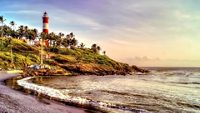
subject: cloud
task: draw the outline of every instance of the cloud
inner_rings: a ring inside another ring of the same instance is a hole
[[[121,46],[126,45],[126,46],[132,44],[132,43],[127,41],[114,39],[111,39],[112,45],[113,43]]]
[[[9,21],[14,19],[18,24],[23,24],[35,27],[41,30],[41,18],[44,11],[48,11],[50,18],[50,31],[69,33],[69,32],[73,31],[81,42],[85,41],[89,46],[93,43],[97,43],[102,46],[102,48],[106,50],[108,55],[117,59],[124,58],[124,62],[129,62],[126,57],[134,58],[134,56],[139,56],[136,61],[140,61],[142,66],[143,61],[150,62],[145,65],[154,64],[167,64],[162,62],[168,61],[174,64],[169,60],[153,60],[157,57],[161,59],[177,59],[185,61],[188,59],[193,59],[186,62],[197,65],[193,60],[197,60],[200,56],[200,53],[197,52],[200,48],[197,43],[200,42],[200,36],[199,32],[200,26],[200,9],[199,5],[200,1],[194,0],[123,0],[125,1],[116,0],[59,0],[59,2],[54,0],[22,0],[18,1],[8,0],[1,0],[2,7],[0,7],[0,14],[5,14]],[[140,56],[149,56],[144,58]],[[153,61],[157,62],[153,63]]]
[[[145,57],[147,56],[141,57],[137,57],[137,56],[133,58],[120,59],[122,60],[120,61],[125,61],[132,65],[136,65],[142,67],[199,67],[200,65],[200,60],[192,60],[182,59],[184,60],[176,59],[167,59],[153,58]]]

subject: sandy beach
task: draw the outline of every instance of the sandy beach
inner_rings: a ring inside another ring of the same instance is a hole
[[[24,93],[17,91],[14,90],[4,85],[3,81],[11,77],[17,76],[17,74],[9,74],[5,72],[0,72],[0,113],[86,113],[85,110],[85,109],[78,108],[70,106],[67,106],[63,104],[57,102],[51,101],[45,99],[45,101],[40,101],[36,98],[33,96],[29,95],[25,95]]]

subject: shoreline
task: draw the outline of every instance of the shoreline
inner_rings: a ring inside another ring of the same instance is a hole
[[[27,92],[24,90],[28,90],[28,94],[36,95],[40,97],[43,96],[48,99],[53,100],[58,102],[63,103],[67,105],[78,107],[86,109],[90,111],[87,111],[92,113],[94,112],[101,113],[105,113],[109,112],[109,109],[115,109],[128,111],[135,112],[145,112],[145,110],[135,108],[131,108],[122,106],[119,104],[113,104],[105,102],[97,101],[85,98],[73,96],[67,95],[62,95],[64,94],[56,89],[55,89],[48,87],[43,86],[30,82],[29,80],[33,79],[35,77],[29,77],[31,76],[23,78],[16,80],[16,81],[18,85],[17,86],[21,87],[20,90],[24,91],[22,92]],[[67,93],[68,91],[69,90],[65,91]]]
[[[75,113],[73,112],[80,113],[87,113],[87,109],[81,108],[76,107],[63,104],[56,101],[43,98],[40,100],[38,99],[34,96],[25,94],[25,93],[18,91],[14,90],[11,88],[5,85],[4,81],[13,77],[16,77],[20,75],[11,73],[4,72],[0,72],[0,112],[3,113],[17,113],[15,112],[22,113],[54,113],[58,112],[69,113]]]

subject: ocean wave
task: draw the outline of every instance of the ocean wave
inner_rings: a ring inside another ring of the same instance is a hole
[[[42,94],[46,95],[50,97],[61,99],[62,101],[71,103],[80,105],[91,106],[102,109],[106,110],[109,109],[117,109],[121,110],[134,112],[139,113],[150,113],[149,111],[141,109],[133,108],[128,107],[124,105],[118,104],[109,103],[97,101],[92,100],[80,97],[75,97],[67,95],[68,89],[64,90],[64,95],[60,90],[48,87],[37,85],[39,84],[35,84],[27,81],[30,81],[28,80],[35,78],[33,77],[29,77],[18,80],[17,79],[17,84],[20,86],[24,87],[24,88],[32,90]]]

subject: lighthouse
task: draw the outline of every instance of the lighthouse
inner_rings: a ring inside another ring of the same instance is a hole
[[[47,12],[45,12],[43,16],[43,33],[49,34],[48,33],[49,29],[49,23],[48,22],[49,18],[47,14]]]

